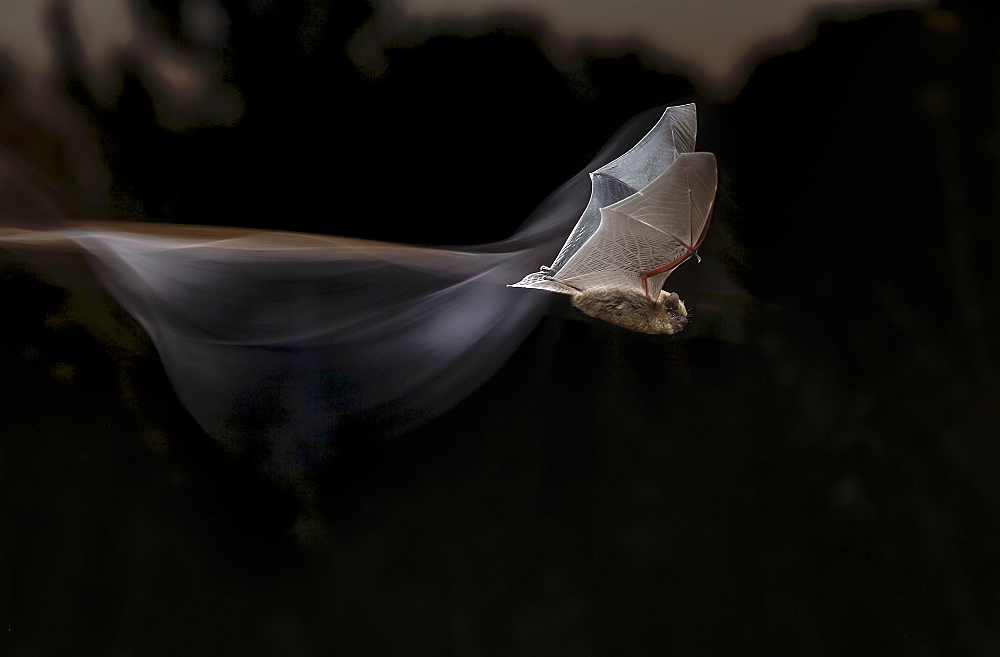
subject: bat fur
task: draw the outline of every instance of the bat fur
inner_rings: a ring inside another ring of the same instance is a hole
[[[576,294],[572,297],[571,304],[582,312],[588,315],[634,331],[652,334],[673,334],[683,330],[688,320],[686,307],[676,293],[661,292],[655,301],[648,298],[638,290],[615,288],[600,288]]]

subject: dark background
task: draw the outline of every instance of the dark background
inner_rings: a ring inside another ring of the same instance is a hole
[[[699,102],[699,148],[717,154],[721,188],[707,248],[753,299],[737,340],[694,329],[665,341],[578,319],[558,305],[496,376],[449,413],[406,436],[349,435],[315,474],[292,482],[267,480],[250,457],[225,452],[203,434],[176,399],[148,341],[128,318],[96,290],[71,291],[39,282],[32,269],[8,255],[0,264],[0,400],[0,652],[5,654],[408,655],[1000,655],[1000,382],[997,375],[999,75],[998,18],[980,3],[942,2],[940,7],[819,24],[814,40],[799,51],[763,58],[736,98],[714,102],[678,73],[649,68],[641,55],[591,59],[573,75],[558,71],[517,21],[475,37],[437,36],[415,47],[390,49],[381,75],[358,73],[343,46],[372,9],[358,2],[229,4],[230,37],[212,52],[242,97],[242,113],[224,125],[164,121],[139,78],[129,77],[116,103],[100,102],[73,70],[73,38],[64,39],[68,97],[87,119],[110,175],[107,193],[86,188],[63,137],[9,102],[14,86],[0,76],[1,137],[104,216],[281,228],[431,244],[481,243],[509,236],[543,197],[580,169],[625,119],[654,105]],[[438,188],[482,214],[429,224]],[[165,30],[177,29],[180,9],[164,6],[157,18]]]

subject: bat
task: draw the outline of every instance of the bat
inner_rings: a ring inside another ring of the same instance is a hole
[[[651,131],[649,112],[626,124],[582,171],[549,196],[511,238],[492,244],[450,248],[433,248],[288,232],[130,222],[60,222],[52,188],[0,160],[0,244],[57,276],[51,260],[60,254],[85,259],[98,282],[147,332],[182,403],[208,433],[234,451],[254,451],[277,472],[305,471],[328,450],[329,438],[346,427],[374,424],[390,434],[443,412],[486,380],[515,350],[545,311],[549,299],[509,289],[507,283],[540,260],[555,257],[552,267],[517,284],[573,293],[575,305],[585,312],[636,330],[680,328],[687,311],[675,295],[656,297],[663,313],[651,311],[650,300],[673,268],[695,253],[703,237],[714,188],[714,162],[709,154],[693,153],[694,106],[669,107]],[[618,216],[645,223],[646,231],[608,220]],[[79,283],[64,278],[58,283],[71,289]]]
[[[712,153],[693,153],[696,133],[696,109],[694,103],[667,108],[653,129],[628,152],[590,174],[592,193],[587,207],[551,266],[543,266],[540,272],[530,274],[511,287],[535,288],[572,295],[572,305],[586,314],[635,331],[653,334],[674,334],[684,329],[690,314],[678,295],[661,290],[666,278],[685,261],[695,256],[708,230],[717,184],[716,162]]]

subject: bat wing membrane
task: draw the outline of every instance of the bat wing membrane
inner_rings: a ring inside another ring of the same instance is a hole
[[[551,266],[527,276],[512,287],[532,287],[571,294],[572,288],[551,281],[553,272],[558,274],[580,249],[597,231],[601,223],[601,209],[627,198],[648,185],[671,166],[679,154],[694,151],[697,126],[696,109],[694,103],[667,108],[653,128],[628,151],[591,174],[592,190],[589,203]]]
[[[716,161],[711,153],[688,153],[679,155],[672,166],[642,190],[623,200],[601,209],[601,222],[597,230],[556,275],[557,280],[580,290],[608,287],[648,289],[649,296],[656,294],[669,274],[684,261],[695,254],[706,232],[717,184]]]

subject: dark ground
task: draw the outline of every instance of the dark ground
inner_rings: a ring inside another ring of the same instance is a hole
[[[631,115],[656,104],[699,101],[699,148],[717,153],[721,191],[709,244],[754,299],[742,342],[723,342],[697,330],[663,341],[553,312],[495,377],[448,414],[405,437],[349,436],[316,475],[293,489],[264,480],[250,460],[225,452],[200,431],[177,400],[147,340],[112,306],[117,324],[79,322],[81,298],[40,283],[12,258],[2,262],[0,477],[0,654],[227,655],[1000,655],[1000,372],[997,367],[1000,66],[996,17],[970,3],[822,25],[805,49],[763,60],[735,101],[712,104],[682,77],[646,68],[641,58],[593,59],[581,74],[566,77],[549,64],[530,36],[509,30],[472,38],[443,37],[388,53],[388,69],[378,80],[356,73],[341,47],[368,11],[362,2],[330,4],[324,21],[309,23],[309,4],[293,2],[257,15],[234,3],[228,69],[246,105],[236,126],[170,129],[156,123],[150,99],[133,80],[116,106],[104,109],[77,86],[74,97],[96,126],[113,178],[114,205],[168,221],[262,226],[434,244],[480,243],[508,236],[544,196],[586,163],[605,138]],[[420,221],[428,172],[445,172],[462,205],[489,194],[489,215],[433,225]],[[356,222],[360,199],[389,179],[397,186],[378,221]],[[109,345],[95,325],[120,332]],[[497,183],[524,169],[516,184]]]

